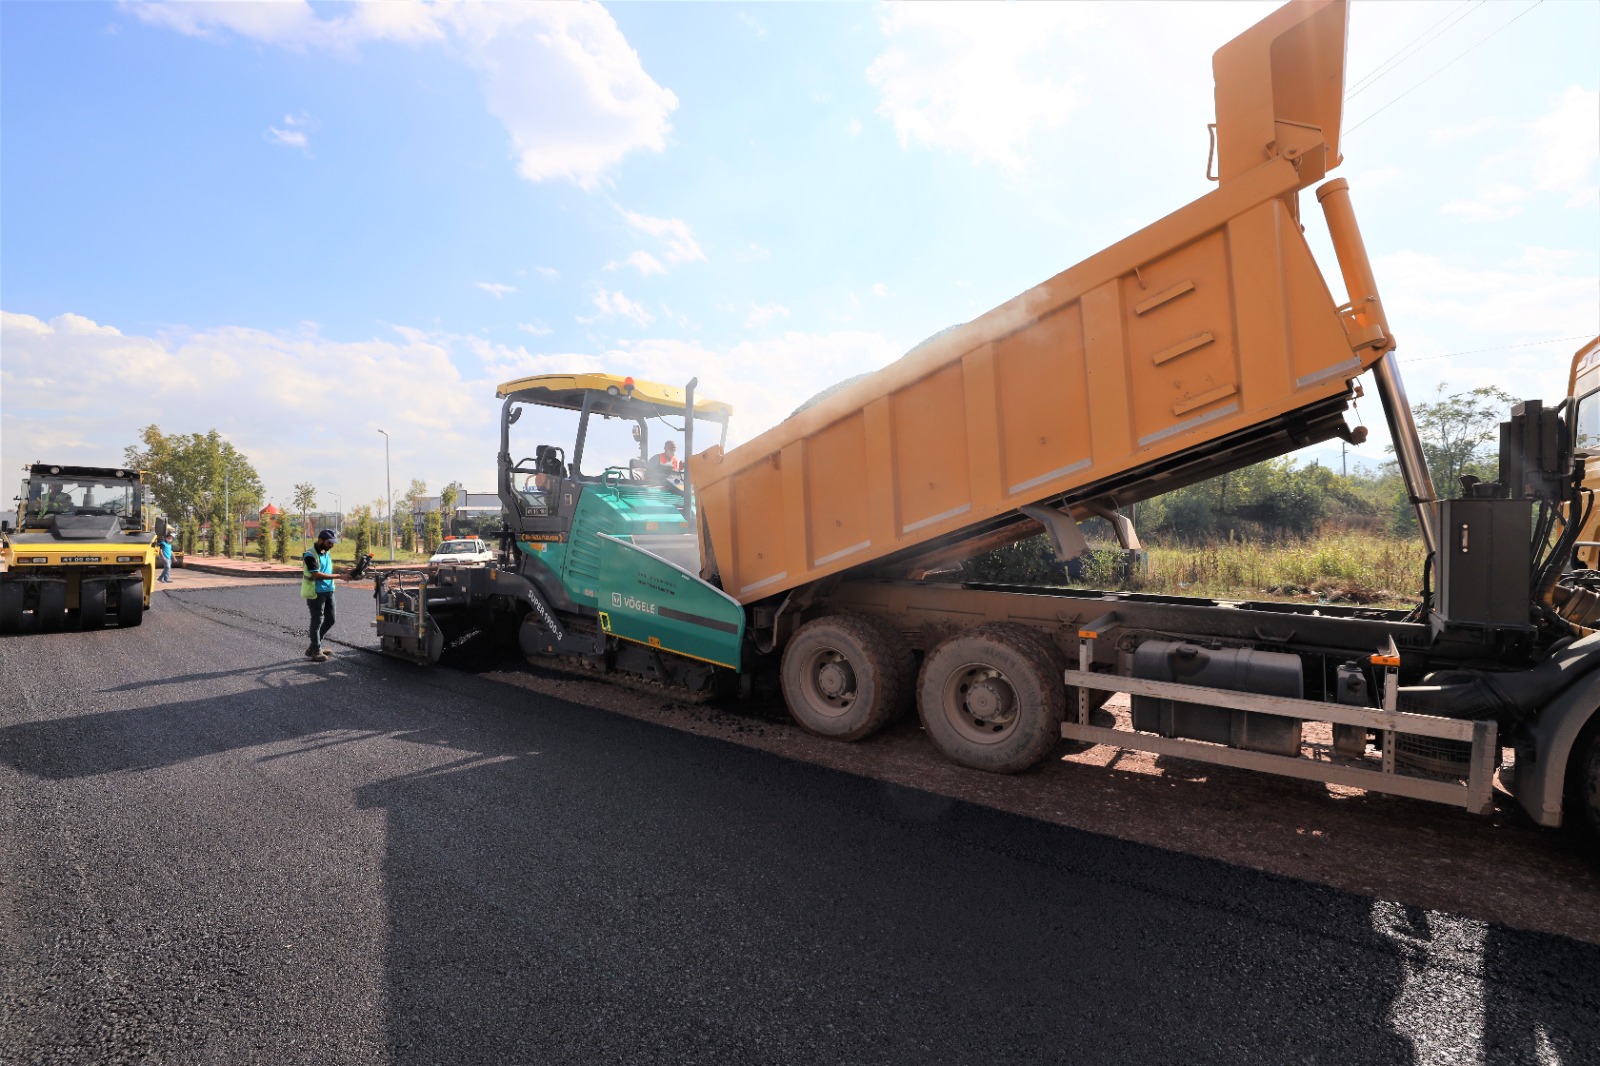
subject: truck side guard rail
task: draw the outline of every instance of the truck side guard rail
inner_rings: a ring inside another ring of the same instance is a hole
[[[1093,643],[1115,624],[1114,614],[1080,629],[1079,668],[1064,671],[1066,685],[1078,688],[1079,698],[1061,728],[1063,738],[1143,751],[1448,804],[1481,814],[1492,812],[1494,757],[1498,746],[1497,725],[1491,721],[1467,721],[1396,711],[1398,655],[1392,647],[1372,657],[1373,665],[1383,671],[1383,709],[1376,709],[1092,672]],[[1355,726],[1378,731],[1381,748],[1381,769],[1368,769],[1307,758],[1250,751],[1200,741],[1164,737],[1089,724],[1090,690],[1152,697],[1298,719]],[[1401,774],[1396,765],[1396,737],[1400,734],[1471,743],[1470,770],[1465,783]]]

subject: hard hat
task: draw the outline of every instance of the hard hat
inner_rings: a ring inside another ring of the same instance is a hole
[[[333,529],[323,529],[318,532],[317,537],[319,539],[326,538],[330,540],[338,540],[338,535]]]

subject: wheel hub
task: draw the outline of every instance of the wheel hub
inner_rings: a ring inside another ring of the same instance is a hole
[[[817,681],[819,691],[828,699],[838,699],[853,690],[855,686],[854,674],[847,661],[835,660],[824,664],[818,672]]]
[[[1013,708],[1013,698],[1009,687],[992,679],[986,679],[973,684],[966,692],[966,709],[978,721],[988,723],[1005,720],[1010,716]]]

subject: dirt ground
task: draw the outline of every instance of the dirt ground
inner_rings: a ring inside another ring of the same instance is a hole
[[[1495,813],[1484,817],[1436,804],[1101,746],[1055,757],[1029,773],[1010,777],[981,773],[948,762],[924,736],[914,714],[863,742],[847,744],[812,736],[793,724],[779,698],[761,703],[690,703],[671,693],[532,666],[485,673],[494,680],[709,737],[1011,813],[1311,881],[1381,899],[1460,914],[1521,929],[1550,932],[1600,944],[1600,857],[1574,836],[1535,827],[1510,796],[1497,789]]]

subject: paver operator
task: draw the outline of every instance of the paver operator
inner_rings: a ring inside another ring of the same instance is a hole
[[[307,603],[310,617],[309,631],[310,641],[305,653],[307,658],[323,663],[331,657],[331,652],[322,647],[322,641],[335,622],[334,591],[334,578],[330,551],[338,535],[331,529],[323,529],[318,534],[314,545],[304,553],[301,592]]]

